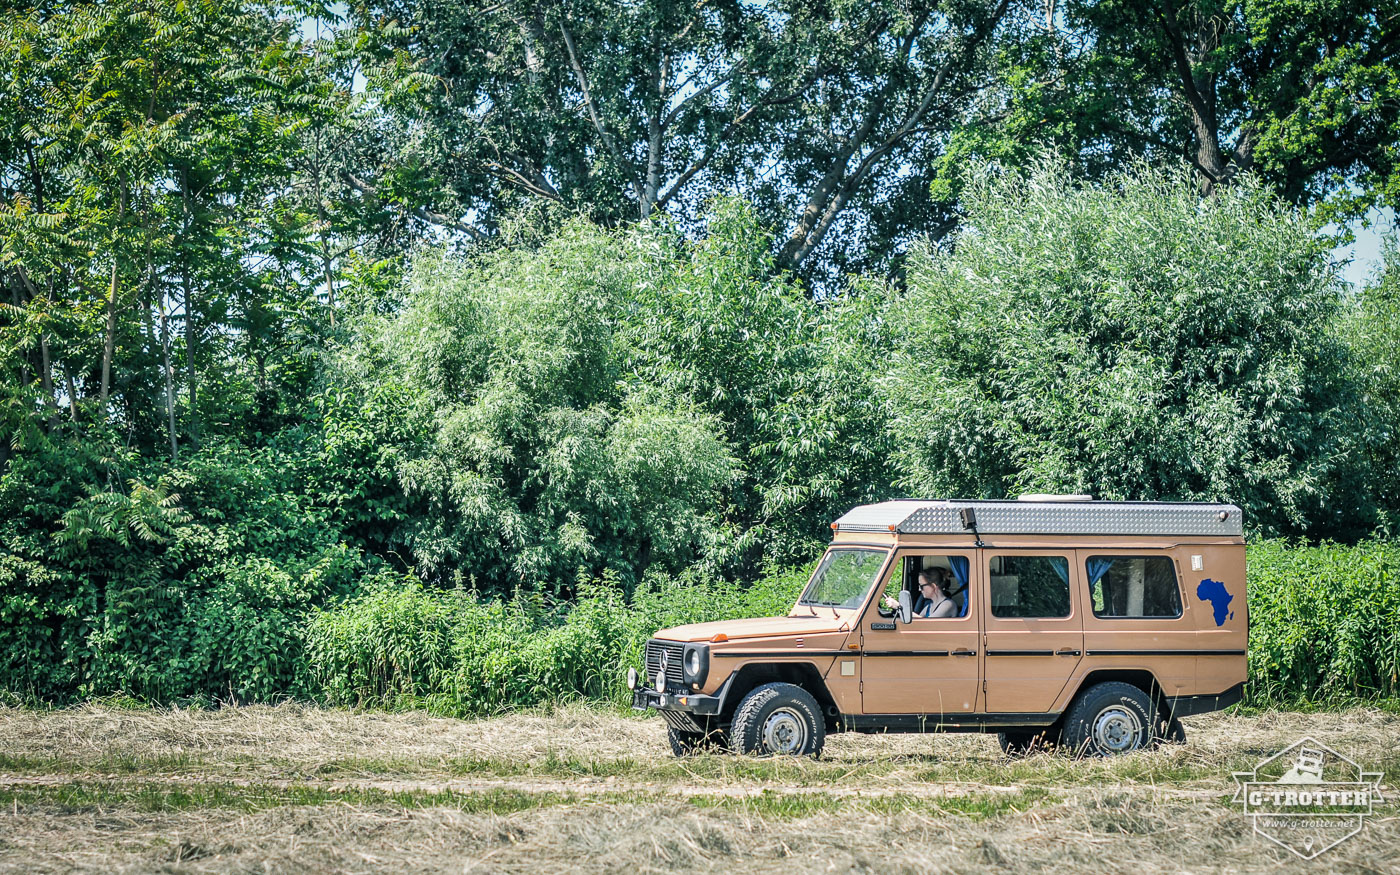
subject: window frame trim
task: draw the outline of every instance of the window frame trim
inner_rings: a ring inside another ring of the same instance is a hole
[[[983,565],[985,569],[987,598],[986,609],[988,619],[998,621],[1042,621],[1059,622],[1073,619],[1076,615],[1074,589],[1071,578],[1075,569],[1074,557],[1077,552],[1075,548],[1039,547],[1020,548],[1027,551],[1036,551],[1022,553],[1018,558],[1060,558],[1066,561],[1067,578],[1065,582],[1067,597],[1067,613],[1062,615],[1037,616],[1007,615],[997,614],[991,593],[993,576],[989,565],[994,558],[1002,558],[1015,553],[1008,553],[1008,548],[988,546],[983,551]]]
[[[876,571],[874,577],[876,584],[882,579],[890,557],[894,551],[887,545],[844,543],[832,543],[826,550],[799,595],[794,607],[823,608],[840,611],[860,611],[873,591],[872,585],[867,584],[859,604],[853,607],[848,607],[841,604],[830,604],[806,601],[805,598],[823,564],[836,552],[883,552],[883,558],[880,566]]]
[[[924,621],[930,622],[957,623],[969,621],[977,622],[977,614],[971,603],[976,581],[971,577],[975,573],[979,549],[975,547],[935,547],[908,545],[895,547],[891,552],[891,561],[885,574],[881,575],[870,609],[884,621],[898,614],[894,612],[887,616],[880,608],[880,599],[886,594],[885,590],[899,564],[912,556],[957,556],[968,559],[970,580],[965,591],[969,600],[965,615],[953,617],[912,617],[909,626]]]
[[[1136,552],[1109,553],[1101,552],[1097,553],[1081,548],[1084,555],[1083,568],[1089,614],[1097,620],[1114,621],[1124,620],[1129,621],[1168,621],[1184,619],[1186,603],[1181,578],[1175,557],[1164,552],[1153,555]],[[1161,559],[1169,564],[1176,591],[1178,612],[1174,615],[1101,615],[1094,608],[1093,582],[1089,580],[1088,563],[1093,558]]]

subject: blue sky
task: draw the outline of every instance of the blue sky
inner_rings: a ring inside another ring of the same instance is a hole
[[[1362,228],[1360,221],[1352,224],[1356,240],[1351,244],[1334,249],[1333,255],[1340,262],[1346,262],[1342,272],[1345,279],[1357,286],[1365,284],[1379,267],[1381,262],[1380,250],[1382,238],[1396,234],[1396,219],[1394,211],[1389,209],[1379,210],[1373,209],[1368,216],[1371,228]]]

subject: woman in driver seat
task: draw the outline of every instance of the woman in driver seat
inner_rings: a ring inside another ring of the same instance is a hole
[[[920,594],[913,607],[913,616],[933,618],[956,617],[959,613],[959,606],[948,596],[949,582],[949,572],[942,567],[920,570],[918,577]]]

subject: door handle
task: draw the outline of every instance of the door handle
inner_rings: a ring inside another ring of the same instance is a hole
[[[1081,655],[1081,651],[1077,649],[1062,648],[1055,652],[1057,656],[1073,656],[1077,657]]]
[[[952,651],[951,656],[976,656],[976,650],[960,649]]]

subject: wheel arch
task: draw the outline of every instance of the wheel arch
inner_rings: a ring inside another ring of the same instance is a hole
[[[834,698],[827,689],[821,669],[814,662],[797,662],[747,663],[736,670],[728,682],[720,713],[721,719],[727,721],[732,719],[740,703],[747,694],[758,687],[768,683],[779,682],[789,683],[804,689],[816,699],[822,710],[828,730],[835,725],[837,710]]]
[[[1150,670],[1143,668],[1099,668],[1086,673],[1065,701],[1064,713],[1068,713],[1074,702],[1083,692],[1100,683],[1116,681],[1130,684],[1141,690],[1151,698],[1160,715],[1170,715],[1171,709],[1170,702],[1161,685]]]

